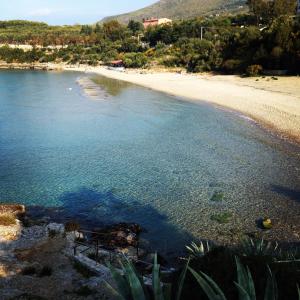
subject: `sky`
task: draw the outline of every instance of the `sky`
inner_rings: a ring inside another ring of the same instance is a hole
[[[128,12],[147,6],[157,1],[158,0],[0,0],[0,20],[8,20],[17,19],[37,21],[42,21],[54,25],[71,25],[79,23],[82,24],[91,24],[102,19],[103,17]]]

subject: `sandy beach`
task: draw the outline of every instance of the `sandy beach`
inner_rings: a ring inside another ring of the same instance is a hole
[[[233,110],[240,112],[250,117],[265,127],[275,130],[281,137],[293,139],[300,143],[300,77],[293,76],[289,77],[278,77],[275,79],[271,77],[243,78],[238,76],[214,75],[207,74],[203,75],[187,74],[182,74],[167,72],[158,72],[131,70],[123,72],[119,72],[102,67],[80,67],[78,68],[68,67],[67,70],[74,70],[79,71],[92,72],[115,79],[126,81],[146,87],[151,89],[197,101],[204,101]]]

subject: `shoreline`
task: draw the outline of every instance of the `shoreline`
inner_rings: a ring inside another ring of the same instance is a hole
[[[185,100],[199,101],[208,103],[243,114],[273,133],[275,132],[281,138],[300,143],[300,89],[298,94],[290,94],[279,91],[275,91],[247,85],[237,76],[227,75],[201,75],[168,73],[151,73],[141,74],[136,71],[130,71],[127,73],[118,72],[101,68],[87,71],[111,78],[128,82],[135,84],[174,96],[180,97]],[[300,78],[293,77],[293,81],[297,81],[300,88]],[[245,81],[253,80],[253,78],[244,78]]]
[[[106,77],[131,83],[174,96],[179,97],[187,101],[204,102],[228,109],[243,114],[277,135],[281,138],[300,143],[300,77],[295,76],[274,78],[275,77],[254,77],[244,78],[234,75],[189,74],[183,73],[176,73],[148,70],[126,70],[123,72],[107,69],[106,67],[94,67],[82,65],[77,66],[61,64],[12,64],[0,63],[0,69],[30,69],[56,71],[73,71],[98,74]]]

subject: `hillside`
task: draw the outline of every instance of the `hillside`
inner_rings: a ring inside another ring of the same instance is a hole
[[[115,19],[122,23],[126,23],[131,19],[140,21],[144,18],[155,17],[165,17],[173,19],[180,19],[196,17],[202,15],[218,14],[229,13],[233,13],[247,9],[246,8],[246,0],[161,0],[147,7],[140,9],[136,11],[124,14],[108,17],[103,19],[102,22],[110,20]]]

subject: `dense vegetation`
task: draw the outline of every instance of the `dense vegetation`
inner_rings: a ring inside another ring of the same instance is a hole
[[[251,14],[227,17],[203,17],[175,22],[171,25],[163,25],[149,28],[144,31],[142,24],[131,20],[126,27],[115,20],[93,26],[49,26],[43,23],[37,23],[21,21],[0,22],[0,43],[24,43],[36,46],[30,51],[25,51],[21,49],[12,49],[6,46],[0,48],[0,59],[10,62],[64,62],[74,64],[78,63],[96,65],[118,59],[122,59],[126,67],[140,68],[145,66],[162,65],[168,67],[177,67],[184,68],[191,72],[212,71],[230,73],[246,73],[250,75],[255,75],[265,70],[287,70],[291,73],[300,74],[300,17],[295,16],[296,6],[296,0],[277,0],[273,1],[257,0],[248,0]],[[46,48],[47,45],[58,45],[63,46],[58,48]]]
[[[213,246],[209,244],[198,244],[193,243],[191,247],[187,247],[190,255],[186,257],[182,269],[171,275],[163,271],[156,255],[154,259],[152,270],[152,286],[146,285],[142,277],[129,260],[125,259],[121,262],[122,274],[109,264],[109,266],[117,287],[114,291],[117,299],[130,300],[134,299],[177,300],[183,299],[236,300],[272,300],[287,299],[296,300],[300,299],[299,276],[299,250],[295,249],[289,251],[281,249],[278,245],[260,240],[247,239],[240,246],[233,249]]]
[[[84,42],[83,40],[79,40],[80,36],[79,35],[81,29],[81,25],[75,26],[50,26],[45,23],[22,21],[16,20],[14,21],[0,21],[0,43],[19,44],[27,44],[48,46],[49,45],[54,45],[75,44],[79,42]]]

